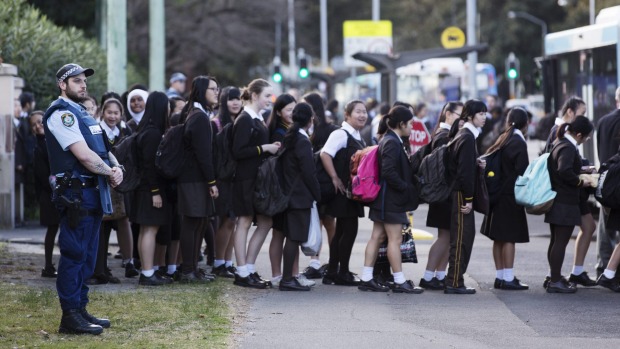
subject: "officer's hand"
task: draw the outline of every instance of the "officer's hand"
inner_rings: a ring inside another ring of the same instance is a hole
[[[115,187],[117,186],[122,182],[123,178],[123,173],[121,169],[117,167],[113,167],[112,170],[112,175],[110,175],[110,180],[113,187]]]
[[[160,194],[152,196],[153,207],[157,208],[161,208],[162,206],[162,198]]]

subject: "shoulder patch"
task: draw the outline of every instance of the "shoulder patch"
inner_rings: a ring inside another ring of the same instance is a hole
[[[69,127],[73,126],[75,122],[75,119],[73,114],[69,113],[65,113],[61,115],[61,119],[64,126]]]

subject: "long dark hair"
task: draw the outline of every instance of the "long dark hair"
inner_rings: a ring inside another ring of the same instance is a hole
[[[151,125],[158,129],[163,135],[168,127],[168,113],[169,103],[167,95],[165,93],[158,91],[154,91],[149,96],[147,100],[143,117],[138,125],[137,132],[140,133],[149,126]]]
[[[381,118],[378,129],[378,135],[385,135],[388,129],[394,129],[398,127],[400,123],[405,122],[409,122],[413,118],[413,114],[410,109],[400,105],[394,107],[386,114]]]
[[[206,75],[202,75],[194,78],[192,82],[192,85],[188,100],[181,112],[181,116],[180,123],[184,123],[186,121],[187,117],[190,112],[194,107],[194,102],[198,102],[205,110],[211,110],[211,106],[207,104],[206,97],[206,92],[208,88],[211,80],[217,82],[214,78]]]
[[[228,86],[221,90],[219,98],[219,106],[218,113],[216,117],[220,120],[220,123],[222,128],[228,124],[233,123],[233,117],[228,109],[229,93],[231,89],[235,89],[237,88],[232,86]],[[235,117],[238,115],[234,115]]]
[[[507,143],[514,132],[515,129],[522,130],[528,123],[528,113],[523,109],[519,107],[514,108],[510,109],[507,115],[506,126],[506,130],[501,134],[493,145],[487,150],[486,154],[490,154],[499,149],[503,148],[506,143]]]
[[[267,122],[270,134],[274,132],[280,123],[283,123],[281,113],[284,108],[291,103],[296,103],[295,99],[292,95],[288,94],[281,94],[276,100],[274,104],[270,115]]]
[[[303,102],[299,102],[293,110],[292,115],[293,124],[289,127],[284,137],[283,141],[283,145],[285,148],[289,148],[299,130],[307,125],[311,121],[314,114],[312,106],[310,104]]]
[[[487,112],[487,108],[485,103],[476,99],[472,99],[474,100],[469,100],[464,104],[463,109],[461,115],[458,120],[462,120],[465,122],[469,121],[475,117],[475,115],[481,112]],[[449,135],[450,139],[455,137],[459,130],[459,122],[455,121],[452,126]]]
[[[574,121],[570,123],[565,123],[558,127],[557,134],[557,138],[561,139],[565,138],[565,132],[570,131],[572,135],[581,134],[585,136],[589,135],[592,132],[594,127],[591,121],[586,117],[581,115],[576,117]]]
[[[441,112],[436,125],[431,134],[432,136],[436,133],[439,128],[441,123],[445,123],[446,121],[446,115],[448,111],[452,113],[454,113],[457,108],[462,107],[464,106],[462,102],[458,101],[450,101],[445,104]]]
[[[318,93],[310,93],[303,96],[303,100],[311,106],[317,118],[317,126],[321,126],[327,123],[325,115],[325,109],[323,99]]]

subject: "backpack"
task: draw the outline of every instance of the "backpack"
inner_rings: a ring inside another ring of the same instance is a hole
[[[222,129],[215,137],[214,158],[214,166],[217,180],[222,180],[229,181],[233,179],[236,171],[236,161],[232,153],[232,141],[233,123],[230,123],[225,126]]]
[[[125,167],[125,171],[123,174],[123,181],[116,187],[114,189],[122,193],[130,192],[136,189],[140,183],[141,177],[141,169],[138,163],[138,156],[137,141],[138,133],[134,132],[133,134],[122,139],[112,148],[112,152],[117,159],[119,163]]]
[[[493,152],[482,157],[482,159],[486,160],[486,166],[484,170],[484,177],[489,198],[489,204],[492,206],[498,202],[502,192],[504,188],[502,181],[501,158],[502,160],[502,149],[498,149]]]
[[[431,153],[432,147],[432,142],[431,142],[419,148],[411,157],[411,165],[413,172],[413,174],[417,174],[419,170],[422,161],[425,157]]]
[[[607,162],[602,164],[599,170],[600,175],[595,192],[595,197],[603,206],[614,209],[620,209],[620,154],[616,154],[610,158]]]
[[[351,199],[363,203],[368,203],[375,200],[381,188],[379,181],[378,150],[378,146],[376,145],[359,150],[352,156],[350,164],[351,176]]]
[[[449,198],[451,192],[454,184],[449,178],[447,167],[450,152],[449,147],[458,137],[449,142],[435,149],[428,155],[424,157],[421,163],[417,174],[420,182],[420,198],[423,202],[430,203],[436,203],[444,201]]]
[[[258,169],[253,196],[253,203],[257,213],[269,216],[273,216],[284,211],[288,206],[290,195],[290,191],[288,194],[284,193],[281,183],[283,175],[282,167],[280,159],[285,150],[279,151],[275,156],[270,157],[261,164]],[[291,188],[295,187],[300,177],[299,174]]]
[[[550,153],[545,153],[530,163],[522,176],[517,177],[514,188],[516,203],[525,207],[528,213],[538,215],[548,212],[551,208],[555,197],[557,193],[552,190],[550,177],[548,169],[548,162]]]
[[[185,125],[190,118],[201,111],[198,109],[189,114],[184,124],[176,125],[167,130],[159,144],[155,157],[155,167],[162,176],[169,179],[174,179],[180,176],[182,173],[186,158],[184,133],[185,129]]]

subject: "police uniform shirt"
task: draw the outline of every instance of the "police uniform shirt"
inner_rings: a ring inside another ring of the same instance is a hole
[[[337,152],[347,146],[348,136],[345,132],[339,132],[339,130],[335,130],[335,131],[331,133],[329,137],[321,151],[321,153],[326,153],[333,158],[335,157]],[[349,133],[354,138],[359,141],[361,141],[361,135],[359,131],[355,129],[349,124],[345,121],[343,122],[340,130],[343,130]]]

